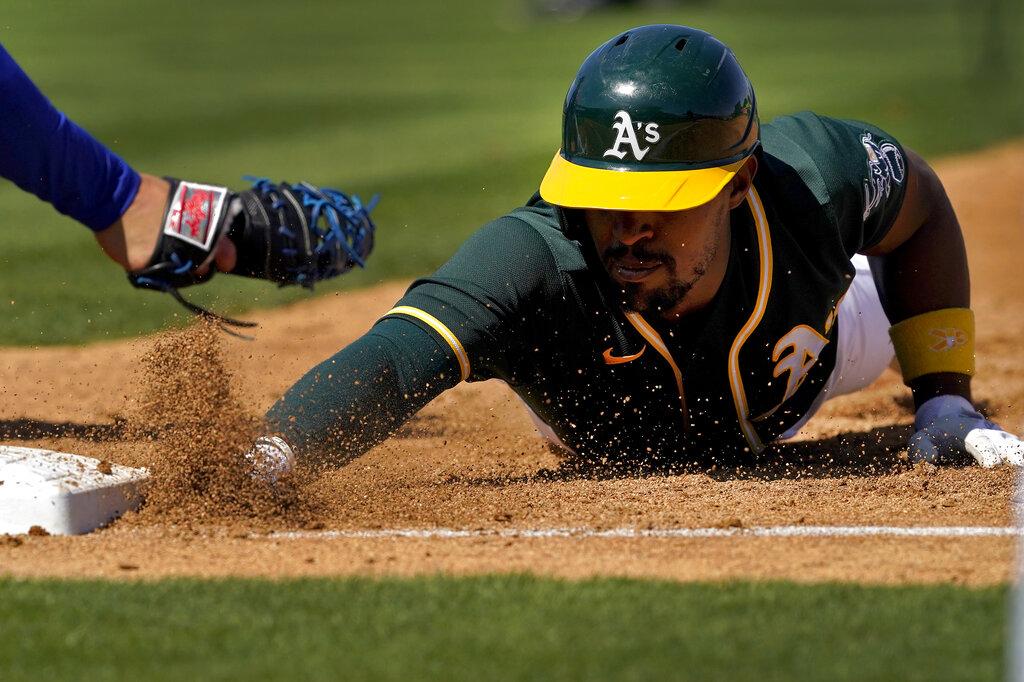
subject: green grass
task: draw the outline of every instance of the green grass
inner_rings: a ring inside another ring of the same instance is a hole
[[[1000,680],[1006,588],[807,586],[784,583],[686,584],[601,579],[577,583],[514,576],[509,577],[268,581],[162,581],[157,583],[30,581],[0,581],[0,679],[6,680],[352,679],[524,680],[529,679],[645,680]]]
[[[268,0],[197,2],[48,0],[4,3],[0,39],[58,105],[142,170],[239,186],[242,173],[311,180],[362,194],[381,193],[379,245],[368,270],[322,287],[324,292],[422,273],[440,264],[476,226],[522,202],[533,192],[559,142],[560,102],[576,68],[591,49],[623,28],[661,20],[706,27],[732,45],[755,82],[764,119],[799,109],[872,120],[914,148],[931,155],[971,149],[1024,133],[1023,79],[1018,69],[983,68],[981,45],[1001,44],[985,36],[978,5],[954,0],[872,0],[844,5],[783,0],[756,3],[721,0],[599,12],[575,22],[536,18],[522,1],[376,2],[309,0],[287,6]],[[132,290],[92,244],[90,233],[4,182],[0,186],[0,344],[55,344],[137,334],[186,318],[170,298]],[[224,276],[190,294],[227,312],[280,304],[306,294]],[[1007,9],[1000,25],[1010,65],[1022,63],[1021,43],[1004,39],[1021,29],[1020,13]]]

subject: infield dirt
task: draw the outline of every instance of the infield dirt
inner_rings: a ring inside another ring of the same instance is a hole
[[[75,348],[0,349],[0,441],[70,451],[128,465],[149,465],[157,473],[146,508],[86,537],[21,537],[0,542],[0,575],[134,578],[173,575],[281,576],[397,573],[522,571],[561,576],[620,575],[691,579],[766,578],[988,584],[1008,579],[1014,545],[1011,538],[601,538],[279,538],[266,535],[273,530],[436,528],[482,529],[727,527],[781,525],[1004,526],[1011,523],[1008,502],[1014,477],[1009,469],[910,467],[903,446],[913,422],[908,392],[891,370],[866,391],[829,402],[794,442],[778,446],[741,471],[629,474],[568,469],[539,439],[515,396],[501,383],[464,384],[434,401],[392,439],[349,465],[300,483],[285,496],[271,496],[239,475],[238,451],[258,428],[259,416],[302,372],[356,338],[402,294],[405,283],[389,283],[367,290],[329,296],[250,316],[261,324],[252,343],[211,334],[203,329]],[[964,227],[969,251],[978,334],[977,398],[990,415],[1011,431],[1024,432],[1024,287],[1020,261],[1024,248],[1024,142],[936,164]]]

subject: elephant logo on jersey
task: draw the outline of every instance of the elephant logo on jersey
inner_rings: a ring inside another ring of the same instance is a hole
[[[797,325],[778,341],[773,351],[772,361],[776,363],[772,376],[778,377],[788,372],[786,388],[782,403],[793,396],[802,384],[828,342],[826,338],[807,325]],[[791,352],[783,355],[787,350]]]
[[[882,200],[888,196],[891,190],[892,183],[901,184],[905,177],[905,162],[899,148],[890,142],[886,141],[879,143],[875,141],[871,133],[864,132],[861,137],[861,141],[867,153],[868,177],[864,182],[865,204],[863,215],[863,221],[880,205]]]
[[[641,122],[633,122],[628,112],[621,110],[615,114],[615,121],[611,126],[618,132],[612,147],[605,151],[603,156],[613,156],[621,160],[625,157],[627,152],[621,148],[624,144],[629,146],[635,159],[640,162],[650,150],[650,146],[641,148],[637,133],[642,129],[645,135],[644,141],[650,144],[656,143],[661,139],[657,123],[652,122],[645,125]]]

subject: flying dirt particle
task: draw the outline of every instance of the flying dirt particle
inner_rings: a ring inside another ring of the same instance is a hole
[[[27,535],[34,537],[45,537],[50,535],[49,531],[42,527],[38,525],[34,525],[29,528]]]
[[[126,571],[134,571],[139,569],[138,565],[130,563],[118,563],[118,569]]]
[[[736,517],[730,517],[725,519],[716,526],[722,528],[744,528],[744,523],[740,518]]]
[[[938,472],[938,467],[934,464],[925,461],[921,461],[914,464],[914,471],[927,476],[933,476]]]
[[[22,545],[24,541],[20,538],[12,535],[4,534],[0,536],[0,546],[13,547],[18,547]]]
[[[111,475],[113,472],[112,464],[106,460],[100,460],[95,468],[98,472],[105,475]]]
[[[231,389],[235,379],[224,363],[224,336],[211,324],[199,320],[194,326],[161,334],[141,360],[138,382],[143,389],[140,399],[125,418],[124,437],[151,452],[147,465],[153,474],[144,491],[147,503],[139,516],[140,522],[179,522],[186,525],[209,523],[250,526],[307,523],[313,515],[312,497],[303,490],[307,479],[296,475],[273,486],[255,478],[244,454],[264,431],[262,419],[249,412]]]

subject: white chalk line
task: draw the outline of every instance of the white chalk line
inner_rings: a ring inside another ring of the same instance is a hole
[[[598,528],[586,527],[540,528],[464,529],[438,527],[430,528],[406,528],[282,531],[271,533],[268,537],[275,539],[380,539],[399,538],[432,539],[493,538],[667,538],[792,537],[803,538],[880,537],[999,537],[1024,536],[1024,528],[996,526],[812,526],[791,525],[787,526],[676,528]]]

